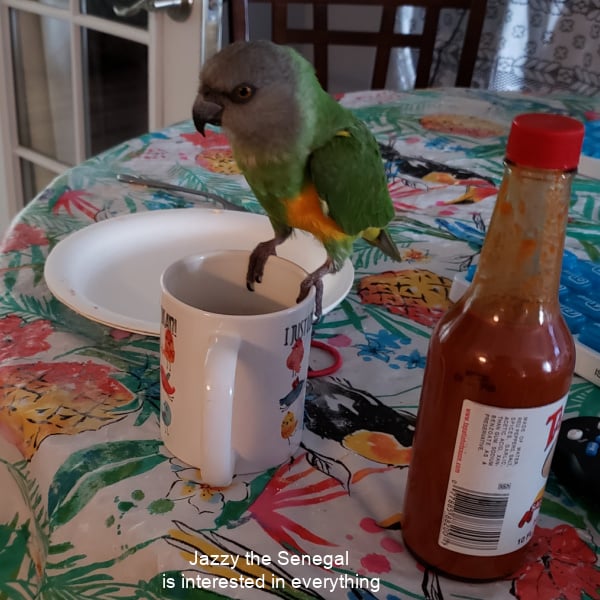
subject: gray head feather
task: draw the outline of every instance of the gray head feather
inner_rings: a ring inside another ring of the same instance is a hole
[[[292,140],[298,140],[301,122],[305,117],[299,102],[299,87],[306,77],[314,77],[312,66],[289,47],[280,46],[267,41],[237,42],[226,47],[207,61],[201,72],[199,93],[194,106],[194,114],[205,101],[224,107],[220,115],[220,122],[231,143],[236,155],[243,155],[250,159],[250,155],[268,154],[272,157],[291,150],[290,145]],[[251,98],[241,101],[236,95],[236,90],[245,85],[252,89]]]

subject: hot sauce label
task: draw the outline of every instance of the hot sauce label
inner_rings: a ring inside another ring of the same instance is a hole
[[[566,396],[552,404],[531,409],[505,409],[480,404],[467,399],[463,402],[451,468],[438,543],[444,548],[467,555],[482,556],[494,556],[513,552],[527,543],[532,536],[538,515],[567,397]]]

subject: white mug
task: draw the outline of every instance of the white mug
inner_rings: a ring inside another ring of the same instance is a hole
[[[307,274],[300,266],[276,256],[268,257],[262,282],[255,285],[255,291],[247,290],[245,281],[249,255],[248,251],[224,250],[187,257],[169,265],[161,276],[160,372],[161,376],[161,436],[166,447],[179,459],[199,469],[202,481],[211,486],[228,486],[234,475],[258,472],[285,462],[299,447],[303,427],[304,401],[314,306],[314,290],[300,303],[296,302],[301,282]]]

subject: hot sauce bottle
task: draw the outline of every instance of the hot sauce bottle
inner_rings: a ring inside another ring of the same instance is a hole
[[[522,114],[513,121],[506,148],[505,171],[473,282],[462,298],[440,319],[430,339],[404,505],[403,535],[406,545],[418,559],[443,573],[460,579],[486,580],[507,576],[519,567],[534,530],[573,372],[575,355],[573,340],[560,312],[558,293],[571,184],[579,159],[584,129],[578,120],[551,114]]]

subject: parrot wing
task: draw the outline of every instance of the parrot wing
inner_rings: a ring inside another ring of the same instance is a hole
[[[369,227],[384,228],[393,218],[395,213],[388,190],[386,177],[378,144],[364,123],[355,118],[348,126],[339,130],[325,144],[314,150],[309,158],[310,175],[321,200],[327,204],[329,216],[349,235],[357,235]]]

